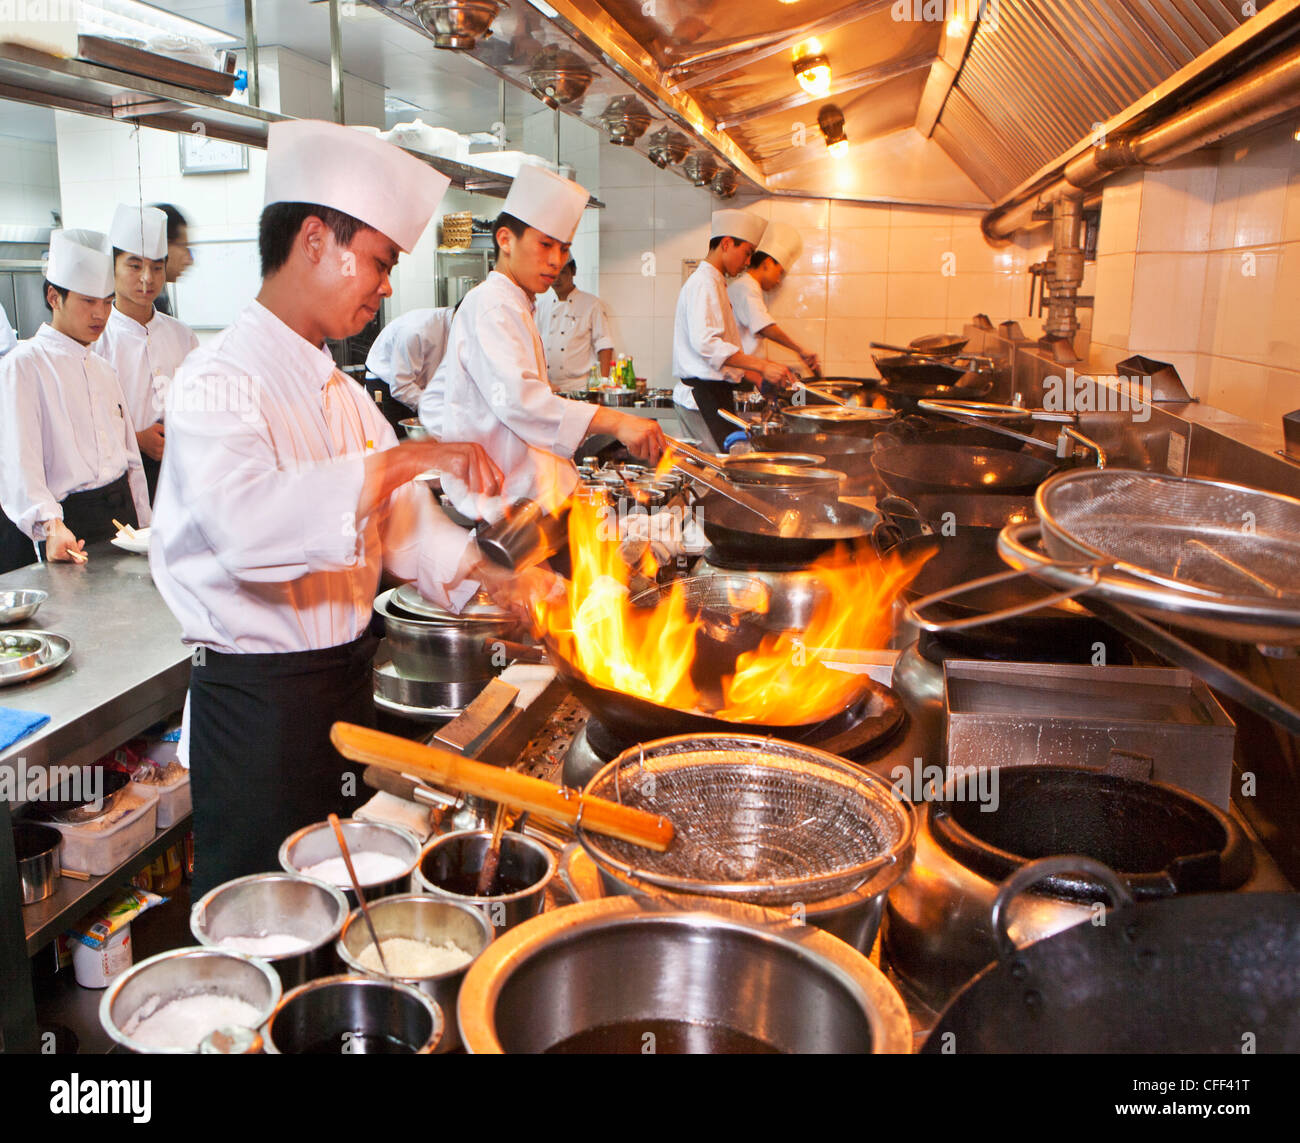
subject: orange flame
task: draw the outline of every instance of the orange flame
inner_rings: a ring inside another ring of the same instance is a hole
[[[702,648],[718,649],[705,619],[691,609],[681,580],[660,592],[652,606],[631,602],[632,571],[621,555],[616,521],[604,506],[580,495],[571,500],[569,538],[573,575],[564,599],[536,606],[537,623],[563,657],[596,685],[675,709],[707,713],[724,720],[772,725],[793,725],[821,721],[842,711],[862,694],[861,676],[825,667],[839,652],[884,648],[892,632],[892,604],[926,558],[878,558],[867,548],[842,546],[813,564],[805,573],[817,586],[811,617],[801,631],[767,631],[757,644],[734,658],[734,669],[716,678],[692,678]]]

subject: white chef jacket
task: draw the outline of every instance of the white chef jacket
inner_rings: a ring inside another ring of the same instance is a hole
[[[453,323],[448,351],[420,400],[420,419],[427,429],[445,441],[479,442],[505,475],[503,495],[494,499],[469,493],[463,482],[443,475],[443,490],[458,511],[472,519],[498,520],[514,499],[538,500],[547,512],[556,509],[577,485],[577,472],[569,458],[587,434],[597,407],[557,396],[548,384],[543,347],[534,320],[534,305],[525,290],[496,270],[464,297]]]
[[[17,337],[14,329],[11,325],[3,307],[0,307],[0,358],[5,355],[17,345]]]
[[[598,351],[614,349],[607,312],[598,296],[574,288],[563,301],[550,289],[536,299],[536,323],[543,345],[551,384],[557,388],[571,388],[574,381],[588,379],[593,365],[598,364]]]
[[[0,506],[21,531],[38,541],[46,538],[40,521],[64,517],[60,502],[72,493],[98,489],[126,474],[141,528],[151,522],[147,488],[128,405],[112,366],[90,349],[47,324],[0,360]]]
[[[129,411],[137,431],[144,431],[162,418],[167,389],[175,372],[188,354],[199,346],[198,339],[190,327],[166,314],[155,311],[148,325],[143,325],[113,306],[104,332],[91,348],[113,365],[127,399]]]
[[[460,581],[470,535],[443,516],[425,490],[410,483],[395,491],[383,507],[366,519],[357,519],[367,453],[396,446],[396,435],[362,388],[339,372],[326,349],[311,345],[255,300],[219,337],[190,356],[174,378],[166,406],[167,443],[157,493],[149,559],[156,586],[181,625],[184,642],[226,652],[275,653],[325,649],[354,641],[367,629],[382,569],[415,583],[424,597],[458,611],[478,586]]]
[[[702,260],[683,286],[677,299],[673,340],[673,375],[678,378],[723,380],[735,385],[743,379],[743,370],[723,365],[727,358],[741,351],[741,338],[722,273],[706,261]]]
[[[727,290],[741,338],[741,348],[745,354],[766,356],[765,352],[760,353],[764,339],[759,336],[760,331],[774,323],[774,319],[766,307],[763,288],[749,272],[744,272],[730,283]]]
[[[366,359],[367,369],[387,383],[393,397],[412,410],[418,409],[420,396],[442,360],[447,347],[454,307],[416,309],[402,315],[384,327],[374,342]]]

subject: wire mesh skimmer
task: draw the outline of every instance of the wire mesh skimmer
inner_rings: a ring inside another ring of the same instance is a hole
[[[665,853],[656,853],[610,838],[577,832],[590,857],[607,876],[613,871],[637,885],[676,893],[720,897],[768,906],[810,903],[872,887],[882,891],[903,872],[912,851],[915,824],[912,812],[886,782],[821,750],[755,736],[689,736],[658,740],[626,751],[595,775],[584,791],[667,817],[676,825],[675,841]]]

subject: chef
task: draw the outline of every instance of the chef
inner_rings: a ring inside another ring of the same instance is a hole
[[[420,397],[440,363],[446,350],[455,307],[419,308],[402,315],[384,327],[372,345],[366,360],[366,369],[386,383],[393,398],[412,410],[418,409]]]
[[[234,877],[276,867],[278,847],[290,831],[358,805],[359,780],[328,741],[333,721],[373,722],[371,664],[377,641],[368,631],[381,572],[416,583],[423,597],[457,611],[482,584],[510,603],[505,574],[483,564],[469,534],[453,525],[411,479],[436,468],[476,494],[499,492],[500,474],[476,444],[401,443],[363,389],[338,370],[324,343],[356,335],[378,312],[400,253],[415,247],[449,180],[383,140],[340,125],[300,119],[270,125],[264,202],[258,233],[263,276],[260,293],[221,335],[189,357],[172,382],[166,406],[167,439],[150,554],[153,579],[195,651],[185,718],[194,800],[195,893]]]
[[[161,210],[167,217],[167,238],[168,246],[166,276],[166,285],[172,285],[187,271],[194,261],[189,245],[187,219],[176,206],[166,203],[154,204],[155,209]],[[165,288],[159,294],[154,303],[156,309],[168,315],[172,314],[171,298]]]
[[[103,332],[110,315],[114,285],[112,252],[107,236],[96,231],[62,229],[51,234],[45,293],[52,319],[0,360],[0,502],[6,519],[0,520],[0,573],[35,562],[42,541],[48,560],[85,562],[84,543],[108,539],[117,534],[113,519],[143,527],[151,522],[147,489],[127,402],[112,366],[89,348]]]
[[[799,232],[788,224],[773,220],[767,224],[757,249],[751,257],[748,269],[733,280],[727,289],[741,336],[741,347],[746,354],[766,356],[763,340],[769,340],[792,350],[812,372],[819,371],[819,362],[816,354],[804,349],[778,326],[766,306],[763,295],[775,289],[790,271],[801,253],[803,244]]]
[[[791,384],[795,378],[786,366],[745,352],[727,290],[727,279],[742,272],[767,226],[764,220],[743,210],[726,209],[712,213],[709,253],[683,285],[676,304],[673,345],[673,372],[682,384],[674,394],[675,402],[689,410],[694,403],[716,447],[735,429],[718,414],[719,408],[734,410],[733,388],[743,382],[746,370],[768,383]]]
[[[539,295],[536,304],[536,321],[544,348],[550,384],[557,392],[585,388],[593,366],[598,366],[600,377],[608,378],[613,359],[614,345],[608,315],[599,297],[575,288],[576,261],[571,257],[561,271],[551,290]]]
[[[656,462],[666,443],[657,422],[555,395],[548,382],[544,350],[534,319],[534,300],[555,282],[569,257],[569,246],[589,197],[584,187],[537,167],[524,165],[515,179],[493,230],[498,256],[492,273],[464,297],[452,327],[447,355],[420,400],[420,419],[433,436],[480,442],[506,476],[502,497],[479,497],[458,478],[444,477],[443,488],[457,510],[469,519],[496,521],[513,500],[536,500],[547,513],[557,510],[578,483],[571,456],[589,433],[611,433],[637,456]]]
[[[115,298],[105,330],[93,348],[115,367],[134,426],[151,500],[155,494],[164,448],[163,413],[166,389],[178,366],[199,343],[191,328],[165,313],[157,311],[154,304],[163,289],[168,256],[167,217],[159,208],[118,205],[109,234],[114,250]]]
[[[17,345],[17,337],[14,329],[10,323],[7,314],[4,309],[0,306],[0,358],[5,355]]]

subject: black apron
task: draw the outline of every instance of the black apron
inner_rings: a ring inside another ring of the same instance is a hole
[[[362,767],[344,759],[329,741],[330,726],[338,720],[374,726],[372,663],[379,640],[369,632],[351,643],[316,651],[254,654],[197,653],[189,685],[189,750],[193,798],[195,865],[193,895],[197,897],[226,881],[249,874],[279,869],[278,850],[285,839],[299,828],[324,820],[331,811],[348,817],[365,802]]]
[[[141,458],[143,470],[146,480],[149,501],[152,507],[155,499],[158,481],[161,469],[161,461],[157,461],[141,452]]]
[[[64,524],[76,538],[89,544],[114,538],[118,529],[111,523],[114,519],[134,527],[139,525],[127,475],[123,473],[118,479],[98,488],[71,493],[61,501]],[[33,542],[6,516],[0,516],[0,574],[38,562]]]
[[[737,427],[720,416],[718,410],[735,411],[734,391],[736,387],[724,381],[707,379],[683,378],[682,382],[691,389],[700,414],[719,447]]]

